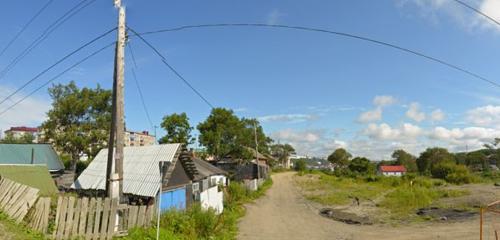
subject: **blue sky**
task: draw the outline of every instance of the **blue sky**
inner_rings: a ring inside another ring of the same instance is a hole
[[[356,155],[363,155],[375,159],[387,158],[395,148],[404,148],[416,154],[429,146],[444,146],[456,151],[479,148],[483,143],[500,136],[500,102],[499,89],[462,73],[406,53],[364,42],[323,34],[280,29],[250,28],[208,28],[179,31],[146,36],[167,58],[170,63],[214,105],[234,109],[239,116],[260,118],[268,134],[278,141],[292,143],[301,155],[324,156],[338,147],[345,147]],[[150,1],[126,0],[128,25],[140,32],[194,24],[227,23],[269,23],[313,27],[361,35],[407,47],[450,62],[499,82],[500,67],[500,29],[489,22],[450,0],[309,1]],[[116,25],[116,12],[111,1],[98,0],[59,28],[0,81],[0,96],[4,96],[75,48]],[[130,39],[138,64],[136,71],[154,124],[159,125],[162,116],[176,112],[186,112],[194,125],[206,118],[211,109],[203,102],[159,61],[158,57],[137,38]],[[94,86],[98,84],[110,89],[112,78],[113,52],[109,49],[56,80],[63,83],[73,80],[80,86]],[[1,49],[46,1],[23,0],[5,3],[0,10]],[[14,125],[36,125],[43,121],[51,103],[46,90],[42,90],[0,118],[0,128],[5,129]],[[56,0],[0,59],[1,70],[47,26],[77,2]],[[151,130],[141,105],[140,99],[130,70],[133,65],[127,51],[126,76],[126,126],[132,130]],[[113,34],[83,51],[40,78],[12,100],[18,99],[84,56],[115,39]],[[496,0],[467,1],[500,20],[500,1]],[[6,102],[0,108],[4,109],[13,102]]]

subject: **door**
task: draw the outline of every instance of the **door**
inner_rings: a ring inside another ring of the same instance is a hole
[[[173,208],[181,210],[186,208],[186,190],[185,186],[180,188],[172,189],[162,193],[161,198],[161,211],[165,211]]]

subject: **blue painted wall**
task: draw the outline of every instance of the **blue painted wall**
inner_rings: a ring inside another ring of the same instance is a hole
[[[184,187],[180,187],[182,188],[178,188],[170,190],[161,194],[161,211],[165,211],[172,208],[181,209],[185,209],[186,207],[186,188]]]

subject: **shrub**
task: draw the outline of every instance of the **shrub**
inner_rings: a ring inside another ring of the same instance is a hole
[[[306,170],[307,169],[307,165],[305,160],[301,159],[297,161],[296,161],[294,166],[296,171],[302,172]]]
[[[465,184],[473,182],[474,180],[473,176],[469,172],[468,168],[463,165],[459,165],[452,163],[446,162],[448,163],[443,163],[437,164],[431,168],[431,172],[433,177],[446,180],[448,182],[456,184]]]

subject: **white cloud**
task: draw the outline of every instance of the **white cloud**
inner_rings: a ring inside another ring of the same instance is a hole
[[[466,116],[467,120],[473,124],[480,126],[493,126],[497,127],[500,123],[500,106],[488,105],[486,106],[480,107],[470,110],[466,113],[467,117]]]
[[[371,122],[378,121],[382,120],[382,116],[383,108],[387,106],[395,104],[398,100],[394,97],[389,95],[378,95],[380,96],[375,96],[373,100],[373,105],[375,105],[375,108],[371,110],[361,113],[359,117],[358,116],[358,121],[362,123],[366,123]]]
[[[281,18],[287,15],[285,14],[280,11],[276,9],[272,11],[267,15],[267,24],[278,24]]]
[[[277,115],[271,115],[259,117],[258,120],[262,122],[290,122],[295,123],[309,121],[316,120],[318,117],[314,115],[306,114],[281,114]]]
[[[417,122],[420,122],[426,119],[425,113],[420,111],[420,105],[416,102],[412,102],[409,107],[408,111],[406,112],[406,116],[411,119]]]
[[[379,121],[382,119],[382,108],[380,107],[378,107],[372,110],[361,113],[358,119],[359,122],[366,123],[370,122]]]
[[[432,112],[431,111],[430,117],[431,121],[435,122],[439,122],[444,120],[445,116],[445,114],[441,109],[437,109]]]
[[[309,129],[301,130],[287,129],[274,132],[270,135],[275,141],[279,141],[283,143],[288,143],[292,145],[295,149],[298,155],[321,156],[326,156],[337,148],[342,147],[347,147],[346,142],[335,139],[324,129]]]
[[[50,104],[47,100],[36,97],[30,96],[10,110],[4,113],[0,118],[0,130],[4,131],[8,129],[13,126],[37,126],[46,119],[46,112],[50,109]],[[20,100],[26,96],[17,94],[13,96],[10,101],[6,101],[0,108],[2,111],[16,102]],[[0,86],[0,97],[3,98],[9,95],[12,91],[11,89],[4,87]]]
[[[419,137],[424,131],[418,126],[409,123],[405,123],[400,126],[396,128],[393,128],[389,125],[385,123],[380,124],[376,124],[372,123],[365,129],[363,133],[372,139],[377,140],[393,140],[408,141],[413,140]]]
[[[375,96],[375,98],[373,100],[373,104],[376,106],[382,107],[391,105],[396,103],[398,101],[392,96],[386,95],[383,95],[379,96]]]
[[[426,19],[435,25],[439,24],[441,19],[453,19],[458,24],[468,31],[472,31],[478,29],[488,30],[489,29],[500,30],[498,26],[490,20],[451,0],[398,0],[397,5],[402,8],[409,5],[412,5],[418,8],[418,13],[419,17]],[[476,8],[495,19],[500,21],[500,1],[496,0],[477,0],[479,1],[466,2]],[[414,12],[412,8],[411,14]]]

